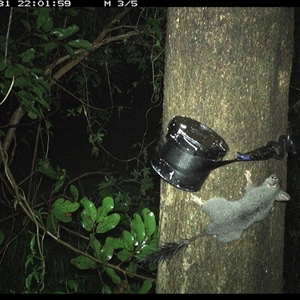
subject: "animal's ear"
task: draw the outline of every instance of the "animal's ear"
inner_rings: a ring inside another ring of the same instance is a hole
[[[290,197],[286,192],[282,191],[277,195],[275,200],[280,201],[286,201],[290,200]]]

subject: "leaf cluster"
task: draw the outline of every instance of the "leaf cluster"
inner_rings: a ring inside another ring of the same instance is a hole
[[[81,270],[94,269],[99,269],[107,275],[114,284],[104,282],[101,288],[104,293],[111,293],[115,291],[119,285],[126,283],[126,289],[122,292],[132,292],[127,277],[131,277],[138,276],[139,265],[137,261],[148,253],[156,250],[157,246],[157,227],[154,214],[148,209],[144,208],[141,213],[135,213],[129,221],[122,219],[122,214],[114,212],[114,201],[112,197],[107,197],[103,199],[101,205],[98,207],[90,200],[85,197],[78,199],[79,192],[75,186],[71,184],[70,189],[75,201],[72,201],[62,198],[57,199],[52,206],[51,212],[48,216],[47,223],[47,229],[58,235],[59,222],[71,223],[73,214],[80,211],[80,222],[83,229],[82,235],[89,233],[88,238],[86,238],[85,253],[71,259],[71,263],[77,268]],[[137,292],[142,293],[148,292],[152,288],[151,278],[145,280]],[[114,234],[111,236],[106,234],[122,224],[119,223],[123,223],[121,227],[125,227],[128,223],[128,228],[123,230],[120,234]]]
[[[139,258],[157,248],[157,227],[153,211],[155,198],[152,193],[156,188],[149,170],[144,140],[140,144],[141,149],[136,159],[143,167],[135,170],[128,176],[114,177],[108,174],[98,184],[96,197],[92,198],[84,193],[74,179],[70,179],[65,168],[53,167],[49,159],[51,148],[51,138],[56,132],[52,117],[58,116],[58,120],[84,118],[93,155],[99,155],[106,132],[105,124],[109,123],[116,109],[119,113],[130,101],[115,103],[115,95],[133,95],[134,91],[146,82],[153,87],[153,93],[149,97],[149,106],[156,104],[161,96],[163,79],[165,8],[140,8],[130,11],[117,8],[41,8],[4,9],[1,20],[0,39],[0,132],[1,136],[0,151],[0,160],[2,191],[0,198],[5,207],[1,215],[3,222],[14,220],[6,227],[1,221],[0,238],[3,256],[1,262],[11,266],[11,259],[16,270],[20,270],[18,280],[24,279],[23,292],[54,292],[46,284],[50,279],[64,285],[66,292],[79,292],[87,283],[75,276],[69,276],[58,270],[60,255],[54,258],[54,270],[47,269],[49,264],[48,255],[54,247],[49,238],[71,251],[73,256],[68,254],[69,263],[80,272],[92,271],[98,279],[100,293],[145,293],[150,290],[154,281],[152,273],[136,264]],[[21,162],[21,171],[27,175],[21,180],[18,170],[19,164],[14,162],[14,151],[23,143],[33,149],[32,163],[28,169]],[[134,78],[127,75],[130,66],[134,66],[143,76]],[[107,89],[101,98],[92,96],[91,89]],[[22,136],[15,135],[15,129],[22,128]],[[71,105],[67,106],[66,98],[71,98]],[[126,77],[129,87],[122,83]],[[51,277],[52,272],[61,272]],[[34,141],[29,138],[35,134]],[[20,255],[21,250],[25,249],[24,254]],[[63,291],[57,287],[58,294]],[[10,146],[15,139],[15,146]],[[16,256],[20,258],[17,263]]]

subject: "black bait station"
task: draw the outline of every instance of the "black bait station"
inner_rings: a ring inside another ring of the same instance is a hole
[[[212,170],[231,163],[242,161],[256,161],[270,159],[268,158],[282,159],[287,151],[296,154],[296,149],[291,139],[289,129],[286,135],[281,135],[277,142],[271,141],[264,146],[245,153],[238,152],[236,159],[226,160],[222,160],[229,148],[225,140],[210,128],[193,119],[183,116],[175,116],[169,123],[166,136],[161,137],[156,150],[152,158],[151,163],[154,170],[167,182],[180,189],[192,192],[199,191],[204,182]]]

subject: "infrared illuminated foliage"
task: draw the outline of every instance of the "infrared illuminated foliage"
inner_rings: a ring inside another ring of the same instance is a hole
[[[1,268],[8,270],[7,274],[0,275],[0,293],[15,292],[32,293],[53,292],[58,293],[89,292],[112,293],[146,293],[153,289],[155,265],[145,269],[137,263],[140,258],[157,248],[157,224],[155,218],[158,194],[150,170],[148,147],[154,144],[152,137],[147,140],[150,113],[161,104],[164,55],[164,44],[165,8],[110,8],[32,7],[27,9],[15,7],[1,9],[0,52],[0,162],[1,203],[5,203],[1,211],[0,234],[0,244],[2,248]],[[129,111],[146,125],[140,139],[123,148],[119,158],[104,147],[110,126],[115,126]],[[86,147],[92,157],[105,164],[105,170],[92,170],[81,157],[80,150]],[[79,136],[77,129],[58,143],[54,140],[68,124],[82,126],[85,137]],[[71,161],[72,155],[65,148],[75,134],[76,161]],[[128,159],[121,158],[123,149],[136,152]],[[70,168],[76,169],[80,175],[70,175]],[[121,171],[114,177],[116,166],[120,166]],[[61,159],[61,163],[53,163],[53,157]],[[86,190],[92,190],[94,194],[86,193]],[[141,98],[141,92],[148,96]],[[98,180],[85,182],[91,178]],[[123,170],[128,173],[124,177]]]
[[[60,198],[53,203],[51,213],[49,217],[52,221],[47,223],[52,225],[48,229],[57,234],[60,220],[65,223],[72,223],[72,216],[76,211],[80,212],[81,222],[82,228],[89,233],[89,238],[86,244],[86,255],[82,254],[70,260],[72,264],[82,270],[101,267],[114,283],[119,284],[123,281],[119,273],[121,268],[118,266],[122,264],[125,266],[121,273],[127,273],[131,276],[136,273],[139,267],[137,261],[149,253],[157,250],[157,227],[154,214],[149,209],[145,208],[142,210],[141,215],[136,212],[130,221],[128,230],[125,230],[117,237],[106,236],[105,241],[101,243],[101,234],[111,231],[118,225],[122,218],[119,213],[113,213],[114,205],[114,201],[112,197],[107,197],[102,200],[102,203],[97,209],[93,202],[84,197],[78,202],[74,202]],[[76,200],[78,193],[77,188],[73,184],[70,188]],[[147,288],[151,288],[151,282],[147,282],[149,283],[142,288],[145,293]],[[114,264],[107,264],[113,259]],[[110,288],[105,285],[105,289]]]

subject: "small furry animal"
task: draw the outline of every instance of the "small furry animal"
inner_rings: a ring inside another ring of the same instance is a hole
[[[275,201],[287,201],[291,198],[287,193],[281,190],[278,177],[274,174],[265,179],[262,185],[255,187],[252,182],[251,177],[251,173],[247,169],[245,176],[247,181],[245,194],[243,197],[233,201],[229,201],[221,197],[212,198],[204,202],[198,197],[192,194],[192,200],[200,206],[210,217],[211,221],[204,231],[194,237],[179,242],[169,243],[162,246],[155,252],[147,256],[140,261],[143,265],[151,263],[155,264],[166,259],[170,258],[187,247],[190,243],[203,236],[210,235],[214,236],[219,243],[227,243],[239,239],[244,230],[245,230],[255,223],[264,219],[268,216],[272,209]]]

